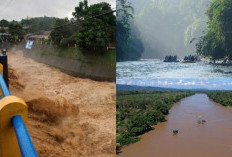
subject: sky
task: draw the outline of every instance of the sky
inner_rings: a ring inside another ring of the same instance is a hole
[[[126,85],[134,85],[141,86],[158,87],[167,88],[184,89],[198,89],[217,90],[232,90],[232,79],[228,78],[228,79],[221,78],[223,79],[117,79],[117,84]]]
[[[74,12],[75,7],[78,6],[78,5],[81,0],[0,0],[0,19],[6,19],[10,21],[12,20],[16,20],[18,21],[22,19],[22,18],[31,17],[42,17],[40,16],[57,17],[62,18],[66,17],[71,18],[72,16],[72,12]],[[107,2],[111,4],[112,8],[116,8],[116,0],[88,0],[89,4],[92,4],[100,2]]]

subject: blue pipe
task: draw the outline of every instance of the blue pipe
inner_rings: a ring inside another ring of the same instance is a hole
[[[12,121],[17,138],[20,149],[22,156],[23,157],[37,157],[37,154],[31,140],[27,130],[21,117],[22,116],[17,115],[12,118]]]
[[[11,95],[9,90],[2,75],[0,73],[0,83],[2,94],[3,92],[3,97],[10,96]]]

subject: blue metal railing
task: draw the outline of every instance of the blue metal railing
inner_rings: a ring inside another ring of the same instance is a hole
[[[9,90],[2,75],[0,73],[0,85],[3,96],[3,97],[10,96],[11,95]]]
[[[31,140],[25,125],[23,121],[21,116],[19,115],[12,117],[12,124],[14,128],[18,142],[20,150],[22,157],[37,157],[37,154]],[[10,96],[11,95],[9,90],[4,80],[4,79],[0,73],[0,85],[3,96],[4,97]]]
[[[37,155],[31,140],[26,128],[22,119],[21,116],[15,116],[12,118],[12,122],[15,130],[16,136],[18,140],[18,142],[22,156],[25,157],[37,157]]]

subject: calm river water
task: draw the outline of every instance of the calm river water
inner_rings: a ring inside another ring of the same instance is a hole
[[[134,144],[128,146],[124,148],[119,156],[122,157],[188,157],[232,157],[232,109],[210,101],[206,94],[197,94],[195,95],[184,99],[171,108],[170,113],[167,117],[168,121],[159,124],[155,126],[155,130],[143,135],[141,141]],[[207,122],[204,124],[198,124],[197,121],[199,119],[205,119]],[[179,130],[179,134],[175,135],[172,134],[172,130],[177,129]]]
[[[166,63],[156,59],[157,60],[147,60],[135,61],[121,62],[117,62],[117,79],[130,78],[232,78],[232,66],[213,65],[208,63],[203,62],[193,63]]]

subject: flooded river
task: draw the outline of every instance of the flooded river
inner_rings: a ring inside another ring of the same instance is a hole
[[[115,157],[116,137],[116,103],[115,82],[100,82],[71,76],[64,73],[57,69],[35,61],[29,58],[24,57],[22,51],[8,52],[10,88],[11,94],[23,98],[26,102],[29,109],[28,120],[28,124],[27,128],[39,157],[93,157]]]
[[[227,157],[232,157],[232,109],[213,102],[204,94],[196,94],[196,95],[183,99],[180,103],[176,104],[170,111],[170,113],[167,118],[168,122],[160,123],[154,127],[156,129],[144,135],[143,134],[141,141],[131,145],[124,148],[119,156],[122,157],[142,157],[140,156],[153,157],[155,156],[160,157],[220,157],[218,156]],[[204,124],[198,124],[197,121],[199,119],[205,119],[207,122]],[[178,128],[179,132],[177,135],[173,135],[171,131]]]

